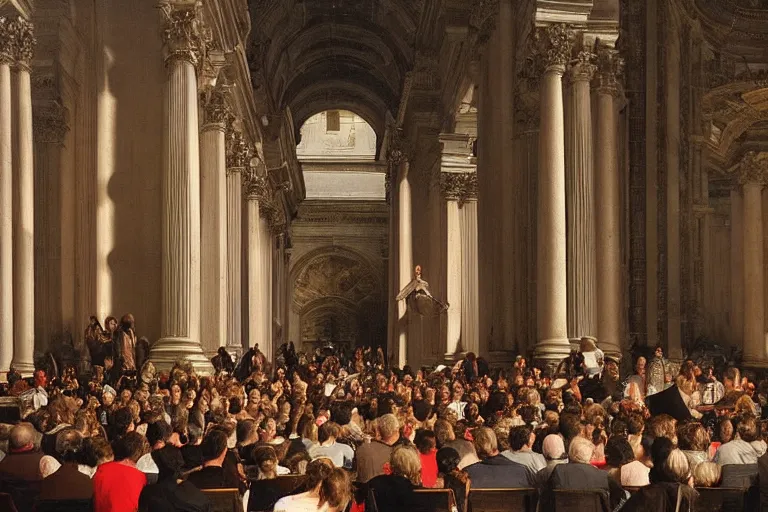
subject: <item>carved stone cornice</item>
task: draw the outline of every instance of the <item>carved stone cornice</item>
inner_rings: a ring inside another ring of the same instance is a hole
[[[554,70],[562,73],[571,56],[571,52],[573,47],[574,33],[569,25],[562,23],[554,23],[541,27],[537,27],[534,36],[535,48],[535,52],[538,58],[541,59],[544,66],[544,70]]]
[[[598,65],[597,82],[597,87],[598,92],[610,94],[617,98],[620,91],[620,77],[623,73],[624,65],[624,61],[619,55],[617,50],[609,48],[603,48],[598,51],[597,58]]]
[[[61,145],[69,128],[68,121],[68,110],[58,102],[52,102],[48,105],[43,107],[33,107],[33,128],[35,141],[43,143]]]
[[[35,46],[37,42],[34,33],[33,24],[21,17],[14,18],[0,17],[0,63],[13,63],[28,68],[33,56]]]
[[[594,76],[597,69],[595,62],[597,55],[587,50],[581,50],[578,54],[576,59],[571,64],[569,72],[571,82],[582,81],[590,82]]]
[[[205,55],[206,49],[212,38],[210,30],[205,26],[203,19],[203,1],[163,0],[158,4],[163,17],[162,36],[165,59],[166,63],[176,59],[185,60],[197,67]]]
[[[476,172],[440,172],[440,187],[442,196],[447,200],[457,200],[460,208],[466,201],[477,200],[478,181]]]
[[[752,184],[756,184],[762,187],[768,184],[768,152],[760,152],[750,151],[744,154],[738,169],[737,180],[740,185]]]
[[[228,133],[226,148],[226,165],[228,169],[237,169],[241,171],[248,167],[252,155],[251,148],[241,131],[231,129]]]
[[[203,128],[210,127],[215,127],[224,130],[233,117],[228,90],[219,86],[200,93],[200,100],[203,111]]]

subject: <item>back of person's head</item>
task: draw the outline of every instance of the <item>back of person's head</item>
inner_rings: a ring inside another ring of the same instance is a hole
[[[562,460],[568,457],[567,455],[562,437],[557,434],[549,434],[544,439],[542,445],[542,453],[547,460]]]
[[[57,433],[55,447],[58,457],[61,462],[78,462],[82,456],[84,438],[80,432],[73,428],[65,428]]]
[[[571,442],[569,448],[569,462],[589,464],[594,453],[595,449],[595,445],[590,441],[582,437],[576,437]]]
[[[421,460],[415,447],[411,445],[398,445],[393,450],[390,456],[390,466],[393,474],[404,477],[411,481],[414,485],[421,485]]]
[[[608,440],[605,447],[605,453],[606,463],[612,467],[617,468],[634,460],[634,452],[629,442],[625,436],[615,435]]]
[[[252,453],[252,458],[259,470],[261,479],[271,479],[277,477],[277,472],[278,458],[273,447],[268,445],[261,445],[253,448]]]
[[[327,421],[320,426],[318,430],[318,442],[323,443],[331,439],[337,439],[340,434],[341,430],[340,426],[336,423],[332,421]]]
[[[255,420],[251,419],[246,419],[238,421],[236,429],[236,435],[238,444],[245,444],[253,441],[258,438],[258,426]]]
[[[20,423],[11,429],[9,437],[9,450],[20,450],[34,446],[34,437],[35,432],[33,427],[27,423]]]
[[[642,416],[639,414],[630,414],[627,420],[627,424],[628,434],[633,435],[638,435],[643,433],[645,427],[645,423]]]
[[[487,427],[480,427],[475,429],[473,433],[474,441],[474,445],[478,456],[481,460],[496,455],[498,448],[498,444],[496,436],[493,430]]]
[[[146,437],[150,447],[153,447],[160,442],[166,443],[172,434],[172,428],[166,421],[161,419],[151,423],[147,426]]]
[[[334,402],[331,407],[331,417],[337,424],[342,426],[346,425],[350,423],[352,418],[352,411],[353,407],[351,403],[344,401],[340,402]]]
[[[438,419],[435,423],[434,428],[438,448],[442,448],[445,444],[454,440],[455,439],[455,435],[453,427],[447,420],[442,419]]]
[[[518,451],[529,444],[532,430],[529,426],[517,426],[510,429],[509,438],[509,443],[511,450]]]
[[[227,450],[227,444],[228,436],[224,431],[217,429],[212,429],[205,436],[201,445],[201,451],[204,463],[206,462],[217,459]]]
[[[695,422],[690,422],[678,426],[678,445],[681,450],[692,451],[706,451],[710,444],[709,436],[706,429],[701,423]]]
[[[680,483],[686,483],[690,477],[690,465],[688,459],[682,451],[678,449],[673,449],[670,452],[664,464],[664,471],[670,476],[673,481]]]
[[[396,416],[390,413],[382,415],[378,418],[376,423],[379,434],[382,439],[391,439],[399,435],[400,426]]]
[[[674,445],[670,439],[665,437],[659,437],[654,439],[650,451],[651,459],[655,468],[662,468],[666,462],[667,459],[674,448]]]
[[[458,452],[454,449],[450,447],[443,447],[436,452],[436,457],[438,472],[444,475],[448,474],[457,468],[461,462],[461,458]]]
[[[149,446],[145,437],[136,432],[129,432],[114,442],[113,445],[114,457],[116,461],[120,461],[129,460],[135,463],[145,454],[149,452]]]
[[[152,451],[151,456],[158,468],[158,480],[163,480],[171,478],[176,479],[180,476],[185,462],[180,449],[174,446],[167,445],[162,448]]]
[[[112,417],[111,428],[114,436],[118,437],[126,434],[129,428],[133,423],[133,414],[129,407],[124,407],[115,411]]]
[[[351,480],[347,471],[340,468],[335,468],[331,470],[330,474],[323,479],[320,485],[320,493],[319,508],[327,503],[330,512],[338,512],[343,511],[351,500],[352,492]]]
[[[648,423],[647,433],[655,439],[657,438],[664,437],[670,439],[675,444],[677,443],[676,424],[676,420],[671,416],[667,414],[660,414],[651,417]]]
[[[578,415],[570,413],[562,413],[559,418],[560,432],[567,441],[575,438],[581,433],[583,428],[580,417]]]
[[[757,440],[759,435],[757,425],[757,421],[755,417],[750,415],[745,415],[738,424],[737,428],[737,432],[741,440],[749,443]]]
[[[83,463],[88,466],[95,467],[106,462],[114,461],[114,455],[111,444],[103,437],[99,436],[93,437],[94,436],[84,439],[83,458]]]
[[[334,468],[333,463],[328,458],[319,458],[312,461],[307,465],[306,472],[307,479],[306,486],[309,489],[314,489],[326,478],[330,475]]]
[[[706,461],[708,462],[702,462],[696,465],[693,469],[694,486],[698,487],[718,487],[720,484],[722,474],[720,465],[714,462]]]
[[[424,429],[420,429],[416,431],[414,439],[414,443],[419,452],[426,455],[436,448],[436,437],[434,432],[430,430]]]

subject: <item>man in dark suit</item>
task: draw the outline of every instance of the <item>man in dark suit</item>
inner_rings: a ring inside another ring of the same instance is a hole
[[[498,448],[498,441],[494,432],[489,427],[479,427],[474,434],[474,443],[480,462],[469,465],[465,468],[470,477],[472,489],[495,488],[517,488],[530,487],[534,476],[527,467],[512,461],[500,454]]]
[[[78,460],[83,449],[83,436],[73,428],[66,428],[58,433],[56,437],[56,452],[62,464],[58,470],[44,479],[40,486],[40,500],[84,500],[91,499],[93,495],[93,487],[91,478],[78,470]]]
[[[203,457],[203,468],[188,475],[187,480],[189,482],[199,489],[208,489],[237,488],[240,483],[230,475],[230,473],[224,470],[223,465],[228,452],[227,445],[227,434],[222,431],[217,429],[212,429],[205,437],[201,445],[201,449]]]
[[[19,510],[32,510],[33,503],[38,493],[41,480],[40,463],[43,453],[35,449],[34,444],[35,431],[32,425],[28,423],[20,423],[11,429],[9,440],[9,454],[0,463],[0,492],[10,493]]]

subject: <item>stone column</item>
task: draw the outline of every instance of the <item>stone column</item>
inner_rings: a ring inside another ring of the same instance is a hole
[[[762,189],[765,185],[768,174],[768,152],[757,153],[749,151],[742,159],[738,179],[743,188],[743,257],[744,279],[744,364],[748,366],[766,366],[767,357],[764,323],[764,268],[762,201]]]
[[[211,89],[201,93],[204,120],[201,131],[200,151],[201,157],[201,240],[205,242],[201,246],[201,338],[204,350],[208,357],[212,357],[218,348],[227,344],[228,311],[227,198],[227,178],[228,156],[225,141],[226,122],[230,113],[226,98],[221,90]]]
[[[597,95],[597,115],[596,128],[597,136],[595,160],[595,192],[600,214],[596,215],[596,253],[597,333],[600,348],[607,354],[620,357],[622,353],[622,333],[621,322],[623,315],[623,296],[621,272],[621,190],[618,161],[618,132],[616,98],[619,92],[619,85],[616,78],[622,64],[615,50],[603,49],[599,55],[599,68]]]
[[[32,117],[30,66],[35,41],[32,24],[19,17],[13,24],[15,41],[14,46],[16,60],[13,97],[15,101],[14,125],[11,131],[15,134],[14,161],[14,190],[13,271],[14,343],[13,366],[24,375],[30,375],[34,369],[34,351],[35,347],[34,328],[35,317],[34,290],[34,180]]]
[[[731,289],[731,307],[730,316],[731,336],[730,343],[735,346],[743,345],[744,337],[744,323],[745,319],[744,306],[744,266],[743,262],[744,246],[744,202],[738,186],[734,186],[730,192],[730,251],[731,273],[730,277]]]
[[[572,87],[570,98],[571,105],[568,132],[570,139],[568,159],[566,169],[567,255],[568,338],[577,342],[584,337],[597,338],[597,332],[595,231],[595,211],[592,126],[590,83],[596,70],[594,54],[585,49],[579,52],[577,60],[570,70],[570,80]]]
[[[13,212],[12,121],[11,64],[13,60],[11,22],[8,18],[0,18],[0,341],[0,372],[8,372],[13,356],[13,290]]]
[[[266,285],[263,281],[262,262],[263,255],[262,244],[263,245],[260,212],[260,203],[266,192],[266,181],[264,177],[257,175],[255,169],[247,179],[247,262],[248,282],[247,286],[248,308],[248,348],[253,347],[258,344],[263,353],[265,342],[265,330],[263,309],[265,305],[263,299],[263,290]]]
[[[441,172],[441,191],[445,200],[446,216],[446,265],[447,301],[450,306],[447,312],[446,342],[444,358],[446,362],[453,362],[460,356],[459,352],[463,349],[461,341],[462,303],[462,246],[461,217],[459,201],[460,183],[463,177],[462,173]]]
[[[568,356],[570,349],[567,333],[566,229],[565,192],[564,121],[562,78],[571,48],[571,33],[564,24],[555,24],[537,29],[536,37],[541,49],[545,68],[540,87],[540,108],[539,167],[537,201],[537,344],[534,355],[538,359],[556,361]]]
[[[228,288],[227,301],[227,347],[228,351],[240,354],[243,350],[243,341],[242,300],[243,296],[242,269],[243,252],[242,247],[243,236],[242,221],[243,176],[245,171],[245,166],[228,165],[226,178],[227,196],[227,268],[227,284]],[[241,139],[235,131],[230,131],[229,152],[234,157],[242,148]],[[242,163],[239,156],[235,159],[230,159],[227,164],[238,164]]]
[[[165,91],[165,112],[163,145],[162,226],[162,285],[161,338],[153,346],[150,357],[160,369],[166,369],[181,357],[191,362],[202,373],[212,372],[210,361],[204,356],[200,342],[201,291],[200,244],[200,167],[197,82],[196,67],[205,44],[205,32],[202,22],[202,4],[164,1],[159,4],[163,15],[163,37],[167,75]]]
[[[478,252],[477,187],[477,182],[475,178],[474,189],[468,190],[466,201],[461,209],[462,239],[462,312],[461,331],[462,347],[465,352],[473,352],[477,355],[480,351],[479,336],[479,299]]]

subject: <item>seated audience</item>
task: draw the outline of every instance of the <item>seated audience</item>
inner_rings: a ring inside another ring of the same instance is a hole
[[[706,461],[708,462],[700,462],[693,467],[693,475],[695,487],[717,487],[720,485],[721,477],[721,468],[717,463]]]
[[[456,506],[459,512],[466,510],[467,498],[470,491],[471,485],[470,479],[467,471],[459,468],[459,464],[461,459],[458,453],[455,449],[448,447],[444,447],[437,451],[436,458],[438,473],[443,484],[437,486],[447,489],[451,489],[456,500]]]
[[[437,451],[436,446],[436,438],[433,431],[424,429],[418,429],[414,438],[414,443],[419,452],[422,470],[422,485],[427,488],[435,487],[438,474],[436,455]]]
[[[386,414],[376,419],[376,439],[361,445],[355,453],[354,464],[357,474],[357,480],[362,483],[365,483],[376,476],[384,474],[384,466],[389,461],[393,447],[398,442],[400,435],[399,424],[397,418],[394,414]]]
[[[649,484],[649,476],[650,468],[645,465],[641,462],[635,459],[634,451],[626,437],[619,435],[615,435],[608,440],[605,451],[606,461],[606,468],[610,476],[616,480],[621,486],[639,487],[644,486]]]
[[[331,459],[335,466],[351,469],[355,454],[351,447],[336,441],[340,434],[341,430],[339,425],[331,421],[327,421],[318,429],[318,444],[311,447],[308,451],[310,456],[313,460],[319,458],[327,458]]]
[[[115,461],[105,463],[99,466],[93,478],[94,500],[94,512],[134,512],[138,507],[138,502],[141,491],[146,484],[146,476],[136,466],[138,461],[149,449],[146,438],[135,432],[129,432],[122,436],[113,445]]]
[[[710,444],[710,439],[705,427],[699,422],[690,422],[678,426],[678,446],[688,458],[691,468],[695,468],[700,463],[709,461],[708,448]]]
[[[204,437],[201,447],[203,462],[202,468],[192,472],[187,476],[187,480],[192,484],[199,489],[238,488],[240,483],[237,479],[233,479],[229,472],[225,471],[223,465],[228,453],[227,440],[228,436],[221,430],[213,429]]]
[[[61,464],[58,470],[41,481],[39,500],[87,500],[93,497],[93,484],[91,478],[78,469],[78,463],[83,453],[83,437],[76,429],[68,428],[58,432],[56,439],[56,452]]]
[[[757,422],[754,416],[748,416],[741,419],[736,429],[736,438],[720,445],[715,454],[713,461],[723,466],[731,464],[757,464],[758,453],[752,443],[758,440]]]
[[[534,452],[532,448],[536,437],[531,428],[527,426],[518,426],[511,429],[509,435],[509,439],[510,449],[502,452],[505,457],[512,461],[527,467],[534,474],[545,468],[547,464],[543,455]]]
[[[493,488],[511,488],[528,487],[533,482],[533,474],[526,466],[512,461],[499,453],[497,440],[493,431],[487,427],[479,427],[473,432],[475,449],[480,461],[465,468],[470,478],[472,489]]]
[[[274,507],[274,512],[343,512],[351,498],[351,485],[348,474],[342,469],[334,468],[329,459],[316,459],[307,466],[307,479],[306,486],[310,489],[305,492],[284,497],[277,501]]]
[[[178,448],[168,445],[151,452],[151,456],[158,470],[157,483],[145,486],[139,497],[139,512],[208,512],[212,511],[210,500],[196,487],[190,483],[181,479],[181,472],[184,465],[184,460]]]

